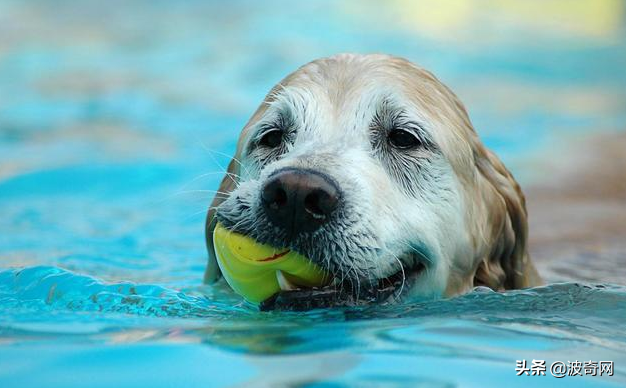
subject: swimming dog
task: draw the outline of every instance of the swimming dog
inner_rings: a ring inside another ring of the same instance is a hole
[[[334,275],[333,291],[350,291],[337,294],[354,302],[369,291],[391,288],[394,294],[429,299],[459,295],[479,285],[501,290],[540,285],[540,279],[527,251],[527,215],[524,196],[517,182],[496,155],[482,144],[461,101],[431,73],[404,59],[385,55],[342,54],[307,63],[274,86],[241,132],[236,151],[208,212],[206,230],[209,261],[205,275],[205,282],[212,282],[220,276],[213,250],[212,233],[217,220],[228,229],[251,237],[260,242],[297,251]]]

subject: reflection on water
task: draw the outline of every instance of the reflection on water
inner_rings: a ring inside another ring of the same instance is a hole
[[[622,1],[452,1],[328,2],[227,2],[62,2],[0,0],[0,287],[0,386],[62,386],[299,385],[418,386],[493,385],[528,386],[528,380],[514,377],[515,359],[615,360],[616,372],[612,378],[540,378],[533,385],[565,381],[569,386],[626,384],[624,345],[625,288],[605,283],[624,283],[626,195],[624,184],[626,109],[626,4]],[[547,280],[571,282],[504,294],[482,290],[448,301],[291,313],[259,313],[243,303],[224,286],[200,286],[204,264],[203,216],[244,123],[271,86],[292,70],[313,58],[345,52],[383,52],[404,56],[430,69],[462,97],[483,140],[502,157],[526,190],[530,212],[532,253]]]

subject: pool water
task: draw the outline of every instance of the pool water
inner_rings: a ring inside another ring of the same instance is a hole
[[[484,142],[498,153],[527,191],[531,211],[548,189],[564,198],[559,178],[545,171],[559,161],[559,171],[579,172],[577,163],[591,156],[567,150],[607,139],[623,139],[626,119],[626,3],[619,1],[480,2],[473,8],[462,2],[358,2],[157,2],[61,2],[0,0],[0,387],[320,386],[412,387],[421,386],[626,386],[626,249],[623,222],[575,223],[584,229],[569,240],[558,240],[550,226],[560,213],[548,206],[531,219],[531,252],[548,285],[532,289],[497,293],[481,288],[464,296],[435,302],[316,310],[304,313],[260,312],[240,300],[225,284],[201,285],[205,261],[203,226],[205,212],[235,145],[237,134],[270,87],[294,68],[314,58],[341,52],[384,52],[404,56],[430,69],[461,96]],[[614,361],[614,376],[550,376],[553,361]],[[546,360],[547,376],[516,376],[516,360]],[[626,215],[626,193],[612,191],[601,210],[609,217]],[[576,243],[601,230],[603,238],[583,246]],[[588,205],[589,217],[602,212]],[[599,187],[602,173],[588,186]]]

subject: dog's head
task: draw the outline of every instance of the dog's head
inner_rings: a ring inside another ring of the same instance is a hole
[[[537,277],[526,251],[527,224],[524,198],[517,183],[496,156],[482,145],[463,106],[456,96],[430,73],[402,59],[383,55],[356,55],[344,54],[312,62],[295,71],[273,88],[242,131],[237,149],[208,214],[207,231],[210,261],[214,261],[211,235],[217,219],[227,228],[252,237],[260,242],[295,250],[333,273],[340,286],[373,287],[382,280],[400,274],[410,281],[410,295],[432,298],[461,293],[479,284],[496,289],[513,288],[534,284]],[[204,279],[209,281],[217,276],[215,263],[210,262]]]

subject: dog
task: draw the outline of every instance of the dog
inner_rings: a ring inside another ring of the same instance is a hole
[[[386,55],[341,54],[308,63],[286,77],[273,88],[242,130],[235,153],[207,214],[206,233],[209,259],[204,282],[214,282],[220,275],[213,250],[212,233],[217,221],[228,229],[252,237],[260,242],[297,251],[334,275],[333,290],[350,290],[333,299],[349,298],[354,303],[365,292],[391,287],[395,299],[399,296],[430,300],[465,293],[480,285],[499,291],[540,285],[541,280],[527,252],[527,215],[524,196],[517,182],[496,155],[482,144],[461,101],[431,73],[404,59]]]

